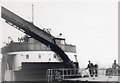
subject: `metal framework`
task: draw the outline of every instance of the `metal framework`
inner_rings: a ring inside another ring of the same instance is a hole
[[[73,65],[71,61],[62,49],[57,45],[55,41],[55,37],[53,36],[49,33],[39,28],[32,23],[29,22],[20,17],[7,9],[3,7],[1,7],[1,16],[5,21],[5,22],[9,24],[15,28],[30,36],[44,44],[50,47],[52,51],[53,51],[60,56],[64,63],[65,62],[68,66],[69,64],[69,67],[73,67]]]

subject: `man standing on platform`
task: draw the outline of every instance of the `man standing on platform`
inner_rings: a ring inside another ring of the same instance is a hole
[[[118,75],[118,68],[117,70],[118,66],[120,69],[120,67],[116,62],[116,60],[114,60],[114,63],[112,65],[113,74],[114,76]]]
[[[94,73],[96,78],[98,75],[98,65],[96,64],[94,66],[94,71],[95,69]]]
[[[93,77],[94,75],[94,67],[93,63],[90,62],[90,60],[88,61],[89,63],[86,69],[89,69],[90,76]]]

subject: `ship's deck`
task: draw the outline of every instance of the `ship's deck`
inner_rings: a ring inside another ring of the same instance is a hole
[[[0,82],[3,83],[120,83],[118,80],[118,76],[99,76],[97,77],[88,77],[80,78],[66,79],[59,81],[12,81]]]
[[[63,80],[74,81],[87,81],[100,82],[101,81],[102,82],[106,82],[104,81],[109,82],[118,82],[119,80],[118,81],[119,77],[117,76],[100,76],[96,77],[86,77],[73,79],[65,79]]]

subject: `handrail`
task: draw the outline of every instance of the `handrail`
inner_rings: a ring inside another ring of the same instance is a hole
[[[66,79],[73,78],[73,77],[77,78],[80,77],[78,78],[82,77],[80,78],[88,77],[92,77],[93,74],[93,77],[106,76],[120,76],[120,69],[118,68],[119,69],[105,68],[100,68],[94,69],[96,68],[92,69],[78,69],[64,68],[60,68],[58,69],[48,69],[46,75],[46,77],[47,81],[51,81],[55,80],[60,81]],[[94,73],[91,74],[90,75],[89,70],[93,70],[94,72]],[[96,71],[97,69],[97,73],[95,73],[95,69]]]
[[[71,78],[74,77],[79,77],[80,75],[79,71],[77,70],[79,69],[67,68],[61,68],[59,69],[48,69],[46,75],[47,81],[49,81],[58,80],[58,81]]]

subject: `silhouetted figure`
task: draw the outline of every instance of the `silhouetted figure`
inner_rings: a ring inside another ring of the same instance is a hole
[[[120,67],[116,62],[116,61],[115,59],[113,65],[112,63],[113,74],[115,77],[118,73],[118,69],[116,68]]]
[[[98,65],[96,63],[94,66],[94,71],[96,78],[98,75]]]
[[[89,63],[86,69],[89,69],[90,76],[93,77],[94,73],[94,67],[93,63],[92,63],[89,61],[88,60]]]

